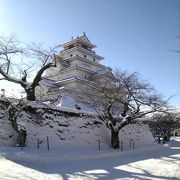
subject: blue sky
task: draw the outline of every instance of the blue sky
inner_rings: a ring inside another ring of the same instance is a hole
[[[180,47],[180,40],[176,37],[180,35],[180,0],[90,0],[8,0],[0,0],[0,35],[6,35],[15,34],[18,39],[25,42],[39,42],[43,43],[47,46],[52,46],[63,43],[65,41],[70,40],[72,36],[77,36],[85,32],[92,42],[97,45],[96,53],[104,57],[102,64],[115,68],[117,67],[131,72],[138,71],[144,79],[148,80],[157,90],[167,97],[175,95],[173,99],[169,103],[180,107],[180,54],[173,52]]]

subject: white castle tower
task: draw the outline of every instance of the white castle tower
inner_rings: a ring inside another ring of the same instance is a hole
[[[96,54],[92,49],[96,47],[95,45],[90,42],[85,33],[81,36],[73,39],[60,45],[63,49],[58,56],[60,57],[56,68],[50,68],[46,71],[46,75],[42,81],[41,85],[41,89],[37,91],[40,93],[41,99],[47,100],[49,99],[53,99],[61,95],[61,106],[69,107],[73,108],[75,104],[78,104],[73,97],[75,94],[80,93],[84,82],[89,83],[94,83],[103,78],[107,74],[111,74],[111,69],[99,63],[104,59],[104,58]]]

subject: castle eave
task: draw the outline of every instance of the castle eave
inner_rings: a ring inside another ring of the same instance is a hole
[[[94,82],[89,80],[85,79],[75,76],[69,78],[63,79],[54,83],[56,85],[60,85],[65,84],[76,81],[87,82],[93,84],[98,84]]]
[[[72,39],[71,41],[66,42],[62,44],[59,44],[61,45],[59,46],[64,48],[71,45],[75,43],[81,43],[88,46],[90,48],[96,48],[96,45],[90,43],[81,39],[78,37],[76,39]]]
[[[63,70],[61,70],[61,73],[72,70],[73,69],[79,69],[86,72],[93,74],[95,73],[95,72],[80,66],[76,65],[77,66],[70,67]]]
[[[73,47],[73,48],[66,50],[61,51],[60,54],[61,56],[61,54],[64,55],[62,54],[73,52],[74,50],[78,50],[82,52],[86,53],[100,60],[103,60],[105,58],[103,57],[98,55],[91,51],[84,49],[80,47]]]
[[[73,56],[71,57],[70,57],[64,60],[65,61],[72,61],[77,59],[83,61],[87,62],[88,63],[102,68],[106,68],[107,67],[99,63],[92,61],[89,60],[83,57],[79,56]]]
[[[74,81],[76,78],[76,76],[74,76],[72,77],[63,79],[55,82],[54,84],[57,85],[64,83],[69,83],[67,82]]]

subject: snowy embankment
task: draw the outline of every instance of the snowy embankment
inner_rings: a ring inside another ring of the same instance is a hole
[[[77,149],[81,147],[85,149],[97,149],[99,140],[102,149],[108,149],[110,146],[110,131],[94,114],[76,110],[63,108],[58,107],[50,105],[39,105],[31,103],[27,108],[20,112],[17,121],[18,127],[22,126],[26,127],[27,133],[27,146],[32,148],[37,147],[37,143],[40,142],[40,148],[46,149],[47,145],[47,136],[48,136],[51,149],[71,149],[72,147]],[[123,150],[129,149],[129,141],[132,140],[134,141],[135,148],[138,148],[139,146],[153,144],[153,138],[151,133],[147,125],[143,124],[132,124],[125,127],[120,131],[119,136],[122,147],[123,145]],[[7,111],[1,109],[0,114],[0,125],[4,128],[0,128],[0,143],[3,144],[5,143],[14,146],[16,141],[17,134],[12,128],[10,123],[8,119],[8,115]]]
[[[36,180],[41,180],[79,179],[135,179],[159,179],[173,177],[177,166],[179,156],[177,146],[179,142],[175,141],[168,146],[159,145],[155,144],[151,133],[147,125],[143,124],[132,124],[125,127],[120,131],[119,135],[121,148],[117,150],[110,149],[110,132],[94,114],[88,113],[81,111],[50,106],[30,104],[27,109],[21,112],[17,120],[18,126],[25,126],[27,131],[27,145],[23,151],[15,146],[17,134],[12,128],[11,124],[8,119],[8,113],[3,107],[0,107],[0,157],[0,179],[7,180],[5,179]],[[47,135],[49,139],[50,151],[47,150]],[[40,142],[39,149],[37,147],[37,142]],[[134,142],[134,151],[132,143],[130,148],[132,141]],[[174,164],[168,161],[172,160]],[[100,141],[100,150],[98,150],[99,146]],[[161,166],[165,168],[161,170]],[[174,149],[172,146],[174,142]]]
[[[40,149],[25,148],[22,152],[21,148],[9,147],[0,148],[0,179],[7,180],[5,179],[34,180],[46,180],[81,179],[120,179],[128,180],[129,179],[151,179],[153,180],[178,179],[180,168],[180,138],[176,138],[176,139],[164,145],[155,144],[147,147],[142,147],[139,149],[129,151],[111,150],[113,149],[103,150],[90,150],[80,149],[77,152],[75,149],[67,150],[53,150],[49,151]]]

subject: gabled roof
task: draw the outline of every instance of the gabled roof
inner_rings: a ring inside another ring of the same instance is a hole
[[[110,67],[106,67],[97,71],[96,72],[94,75],[99,75],[112,74],[112,69]]]
[[[60,47],[64,47],[68,46],[77,42],[79,42],[90,47],[90,48],[94,48],[97,46],[93,44],[92,44],[84,32],[83,35],[82,34],[79,38],[78,36],[74,39],[72,38],[71,40],[60,45]]]
[[[85,32],[84,32],[82,36],[79,37],[79,39],[81,39],[88,42],[88,43],[92,44],[86,35]]]
[[[97,78],[98,75],[98,77],[109,76],[115,80],[115,78],[112,72],[112,68],[108,67],[104,68],[100,70],[96,71],[97,72],[92,75],[94,78]]]

